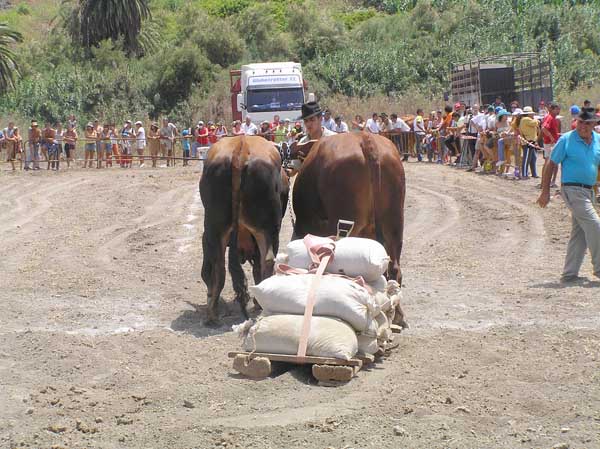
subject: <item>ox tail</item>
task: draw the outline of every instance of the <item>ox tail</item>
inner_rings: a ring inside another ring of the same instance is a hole
[[[237,245],[237,239],[241,205],[241,198],[243,175],[244,168],[249,156],[249,148],[245,138],[243,135],[240,139],[239,144],[233,151],[231,157],[232,189],[232,226],[231,243]]]
[[[384,239],[381,222],[382,222],[381,216],[382,212],[377,199],[381,197],[382,187],[381,162],[380,155],[372,135],[363,132],[362,151],[368,167],[370,176],[372,193],[371,198],[373,217],[373,221],[375,229],[376,240],[382,244],[384,244]]]

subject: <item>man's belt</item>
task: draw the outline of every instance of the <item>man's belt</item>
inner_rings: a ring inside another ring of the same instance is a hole
[[[561,186],[576,187],[580,187],[592,190],[594,186],[580,183],[572,183],[568,182],[570,183],[562,183]]]

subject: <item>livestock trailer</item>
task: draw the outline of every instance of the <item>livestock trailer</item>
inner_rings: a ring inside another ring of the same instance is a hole
[[[529,105],[535,108],[542,100],[547,103],[553,100],[551,61],[535,51],[528,53],[518,53],[484,57],[465,62],[453,64],[451,75],[451,94],[453,102],[464,101],[468,106],[477,103],[481,105],[494,103],[496,97],[501,97],[503,102],[507,105],[512,101],[517,100],[522,106]]]

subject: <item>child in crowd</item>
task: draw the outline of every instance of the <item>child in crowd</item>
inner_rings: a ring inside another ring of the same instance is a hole
[[[132,149],[131,139],[135,137],[135,135],[132,129],[130,120],[127,120],[124,126],[121,131],[122,142],[121,161],[121,168],[131,168],[132,158],[131,147]]]
[[[217,128],[215,133],[217,138],[217,140],[221,140],[222,138],[227,136],[228,132],[226,127],[224,126],[222,122],[218,122],[217,124]]]
[[[107,168],[108,166],[112,167],[112,157],[114,156],[118,164],[120,164],[120,155],[117,136],[114,124],[109,124],[109,133],[110,139],[111,149],[110,153],[107,153]]]
[[[75,154],[75,149],[76,143],[78,136],[73,124],[69,123],[66,131],[64,134],[64,150],[65,156],[67,163],[67,168],[70,168],[71,161],[72,161]]]
[[[160,149],[160,134],[159,127],[157,123],[152,123],[150,129],[148,136],[148,144],[151,157],[152,161],[152,167],[155,168],[157,167],[157,159]]]
[[[182,132],[182,138],[183,136],[182,142],[183,158],[184,158],[183,162],[183,166],[188,166],[188,160],[190,156],[191,146],[189,131],[188,129],[184,129]]]
[[[95,155],[97,134],[92,123],[88,123],[85,130],[84,135],[86,141],[85,144],[85,151],[84,168],[92,168],[92,163]]]

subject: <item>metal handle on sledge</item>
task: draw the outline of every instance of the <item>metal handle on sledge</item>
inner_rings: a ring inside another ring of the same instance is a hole
[[[341,218],[339,221],[338,219],[337,230],[336,239],[347,237],[349,236],[353,229],[355,224],[354,221],[342,220]]]

